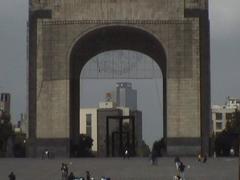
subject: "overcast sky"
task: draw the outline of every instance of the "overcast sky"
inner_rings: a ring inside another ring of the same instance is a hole
[[[219,104],[224,103],[225,97],[229,96],[240,97],[240,60],[239,56],[240,50],[240,13],[239,9],[240,5],[240,0],[211,0],[210,5],[211,37],[211,66],[212,104]],[[28,4],[27,0],[0,0],[0,92],[10,92],[12,95],[12,119],[15,120],[19,119],[19,114],[26,111],[26,74],[27,70],[26,49],[26,26],[28,9],[27,4]]]

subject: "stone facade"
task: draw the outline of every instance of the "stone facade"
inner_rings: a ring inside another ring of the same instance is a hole
[[[30,120],[29,127],[29,154],[34,157],[40,149],[47,147],[51,141],[56,142],[56,147],[61,146],[63,150],[58,155],[69,155],[69,143],[73,142],[79,131],[79,99],[79,78],[81,70],[87,61],[96,54],[109,50],[120,49],[136,50],[146,54],[153,58],[159,65],[163,73],[164,95],[164,136],[167,138],[168,154],[195,154],[201,151],[207,153],[209,135],[210,85],[209,40],[208,1],[203,0],[104,0],[31,0],[30,5],[29,32],[29,116]],[[57,155],[58,149],[51,148]]]

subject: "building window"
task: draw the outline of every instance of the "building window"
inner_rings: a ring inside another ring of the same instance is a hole
[[[90,114],[86,114],[86,134],[87,136],[92,137],[92,115]]]
[[[216,120],[222,120],[222,113],[216,113]]]
[[[216,125],[216,130],[221,130],[222,128],[222,123],[221,122],[217,122]]]
[[[226,118],[227,120],[231,120],[233,116],[232,113],[226,113]]]

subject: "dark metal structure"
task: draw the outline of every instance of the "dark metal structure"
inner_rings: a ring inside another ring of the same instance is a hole
[[[119,155],[123,157],[124,151],[126,147],[123,143],[123,134],[131,134],[131,141],[130,139],[131,145],[129,142],[127,147],[130,148],[131,155],[133,156],[136,154],[135,149],[135,117],[133,116],[107,116],[106,121],[106,155],[107,157],[110,156],[110,142],[109,121],[113,120],[117,120],[119,124],[118,130],[117,132],[113,132],[110,134],[119,134]],[[130,121],[131,126],[130,129],[131,132],[127,132],[123,131],[123,120],[127,120],[125,119],[130,120]],[[115,136],[112,136],[112,156],[114,156],[114,141],[113,143],[114,138],[113,137]]]

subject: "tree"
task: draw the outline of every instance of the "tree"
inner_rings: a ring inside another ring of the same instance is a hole
[[[231,128],[232,132],[239,134],[240,134],[240,110],[236,109],[235,113],[235,117],[232,122],[232,130]]]
[[[235,154],[237,155],[239,151],[239,141],[238,141],[240,134],[240,112],[237,108],[234,114],[232,119],[227,121],[225,129],[220,133],[216,135],[215,144],[215,150],[217,155],[220,156],[229,156],[230,154],[230,149],[233,147],[236,153]]]
[[[13,152],[15,157],[25,157],[26,155],[26,134],[22,133],[15,133],[14,135],[14,139]]]
[[[149,157],[150,153],[150,149],[149,146],[144,142],[146,141],[142,141],[141,145],[142,146],[138,148],[137,151],[137,155],[141,157]]]
[[[217,134],[215,142],[215,147],[217,157],[218,156],[229,156],[230,150],[232,146],[232,139],[231,134],[227,131],[225,130],[221,132],[222,133]]]
[[[7,142],[10,136],[13,135],[12,124],[11,126],[10,118],[10,114],[6,112],[2,111],[0,113],[0,151],[2,152],[6,152],[7,146]]]
[[[93,139],[90,137],[84,134],[80,134],[79,137],[78,144],[74,145],[72,145],[72,149],[73,153],[72,151],[73,156],[78,157],[93,157],[93,154],[91,149],[93,144]]]
[[[157,141],[154,142],[152,149],[152,154],[153,152],[157,155],[155,156],[161,157],[163,154],[164,151],[165,153],[166,147],[165,139],[163,137],[161,140]]]

